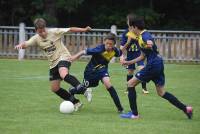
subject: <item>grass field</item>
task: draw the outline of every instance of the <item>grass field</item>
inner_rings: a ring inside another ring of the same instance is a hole
[[[152,81],[148,85],[150,93],[149,95],[143,95],[141,91],[141,86],[137,86],[139,112],[142,117],[138,120],[121,119],[116,111],[115,107],[107,91],[106,91],[101,83],[93,92],[93,101],[89,104],[83,96],[77,96],[84,104],[83,109],[70,115],[61,114],[58,108],[62,100],[50,91],[50,88],[48,78],[48,61],[30,60],[21,61],[2,59],[0,61],[0,133],[3,134],[200,134],[200,128],[200,65],[184,65],[166,64],[165,68],[166,82],[166,89],[175,95],[184,102],[193,106],[194,108],[194,116],[193,120],[188,120],[185,115],[163,99],[157,96]],[[126,111],[129,111],[129,106],[127,96],[124,92],[126,87],[125,81],[126,77],[126,70],[116,63],[110,65],[110,74],[112,82],[116,89]],[[78,77],[81,81],[84,68],[86,64],[85,62],[75,62],[71,68],[71,73]],[[63,82],[62,87],[66,89],[70,86]]]

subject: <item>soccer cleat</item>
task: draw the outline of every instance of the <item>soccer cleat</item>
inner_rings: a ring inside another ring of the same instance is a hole
[[[122,118],[133,119],[139,119],[139,115],[135,115],[131,113],[133,112],[127,112],[129,113],[120,114],[121,119]]]
[[[186,109],[185,115],[186,114],[188,118],[188,119],[192,119],[193,113],[193,108],[191,106],[187,106]]]
[[[88,102],[91,102],[92,100],[92,89],[91,88],[87,88],[87,89],[84,94],[85,98],[86,97]]]
[[[79,103],[74,104],[74,111],[77,111],[81,109],[83,105],[81,102],[77,102]]]
[[[144,89],[142,89],[143,94],[149,94],[149,91]]]

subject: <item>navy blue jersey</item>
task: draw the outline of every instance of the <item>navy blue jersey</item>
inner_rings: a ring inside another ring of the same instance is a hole
[[[140,47],[140,50],[144,53],[146,58],[147,58],[147,64],[153,62],[153,61],[157,61],[158,59],[158,61],[162,59],[160,56],[159,54],[158,56],[159,53],[157,49],[157,47],[155,43],[153,38],[150,33],[145,30],[144,31],[143,30],[138,38],[138,42]],[[152,48],[147,48],[147,40],[151,40],[153,43],[153,44]]]
[[[108,52],[108,51],[105,50],[105,45],[103,44],[102,44],[98,45],[98,46],[94,48],[90,48],[86,49],[86,54],[88,55],[92,55],[92,57],[87,66],[88,67],[91,69],[96,69],[100,68],[105,67],[107,68],[110,61],[113,57],[120,57],[122,53],[121,50],[117,49],[119,48],[113,47],[113,50]]]
[[[138,42],[140,46],[140,49],[147,59],[147,63],[145,67],[143,69],[136,73],[135,77],[139,80],[143,82],[149,82],[151,80],[156,84],[154,85],[164,86],[165,82],[164,67],[163,61],[161,56],[159,55],[156,44],[155,43],[153,38],[150,33],[145,30],[141,32],[139,37],[138,38]],[[149,40],[150,40],[154,43],[153,44],[151,48],[148,47],[147,42]]]
[[[139,46],[137,40],[133,39],[131,39],[131,41],[128,47],[126,48],[127,52],[140,51],[139,48]],[[128,38],[127,33],[129,32],[127,28],[123,34],[122,33],[121,41],[120,45],[123,46],[127,43]]]

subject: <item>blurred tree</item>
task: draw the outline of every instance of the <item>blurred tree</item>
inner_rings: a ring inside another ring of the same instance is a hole
[[[0,25],[19,25],[19,22],[25,22],[27,26],[32,26],[32,22],[34,18],[39,17],[44,17],[48,22],[48,26],[55,26],[64,27],[71,25],[82,26],[89,25],[96,28],[110,28],[111,25],[114,24],[118,26],[118,28],[126,28],[126,15],[131,12],[133,12],[138,15],[144,16],[148,27],[151,29],[192,30],[200,30],[200,18],[199,14],[200,4],[200,0],[166,0],[161,2],[160,0],[109,0],[101,0],[96,1],[92,0],[32,0],[0,0]]]

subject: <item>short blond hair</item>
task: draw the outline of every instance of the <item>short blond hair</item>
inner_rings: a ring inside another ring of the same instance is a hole
[[[46,26],[46,21],[42,18],[38,18],[34,20],[34,24],[35,30],[39,29],[47,27]]]

